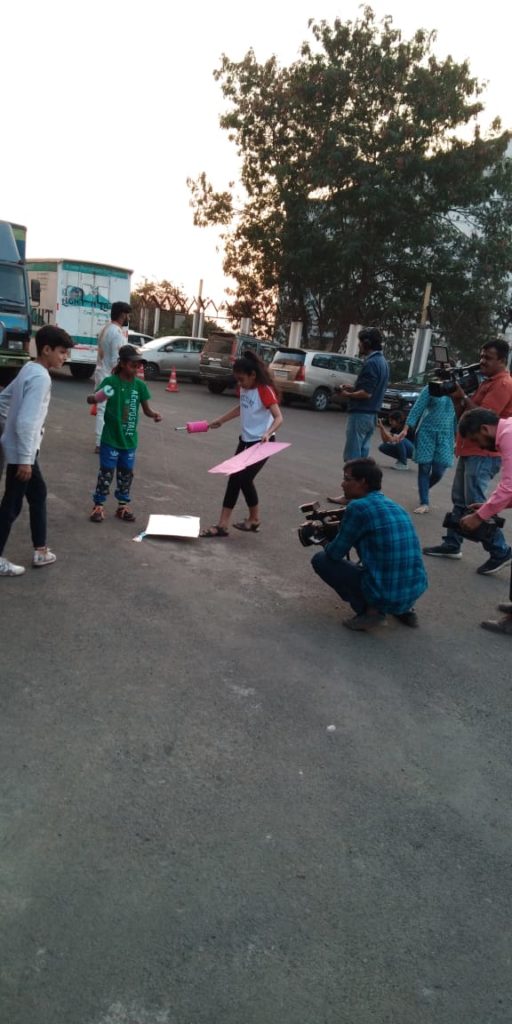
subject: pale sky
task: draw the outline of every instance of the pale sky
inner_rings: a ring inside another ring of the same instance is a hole
[[[355,18],[359,4],[326,0],[296,0],[288,4],[265,0],[249,4],[233,0],[187,3],[133,0],[92,0],[79,4],[70,0],[28,0],[28,4],[5,4],[2,13],[2,69],[0,193],[0,217],[28,225],[28,257],[70,257],[109,263],[134,269],[134,282],[144,277],[169,280],[195,295],[199,278],[204,278],[204,294],[221,301],[225,285],[215,230],[194,228],[185,179],[205,170],[216,187],[225,187],[237,170],[236,152],[217,122],[223,103],[219,85],[211,77],[222,52],[239,61],[251,46],[261,62],[275,52],[282,63],[292,62],[308,32],[307,19]],[[419,26],[438,30],[437,54],[470,61],[472,72],[489,83],[485,98],[487,121],[499,114],[506,128],[512,126],[512,98],[510,84],[511,5],[497,0],[479,3],[432,0],[427,4],[403,0],[372,4],[379,17],[389,13],[407,37]]]

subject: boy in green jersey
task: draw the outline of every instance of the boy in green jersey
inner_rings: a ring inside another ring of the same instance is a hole
[[[103,380],[95,393],[86,399],[90,405],[106,400],[105,417],[100,446],[100,468],[95,492],[93,496],[94,506],[90,516],[92,522],[102,522],[104,518],[104,507],[115,471],[117,485],[115,496],[118,502],[116,517],[128,522],[135,522],[135,517],[129,508],[131,486],[138,442],[137,425],[140,404],[145,415],[157,422],[161,422],[161,415],[149,407],[150,392],[144,380],[137,377],[137,371],[142,359],[132,345],[123,345],[119,351],[119,361],[112,374]]]

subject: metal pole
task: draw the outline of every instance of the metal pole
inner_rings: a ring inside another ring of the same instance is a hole
[[[153,333],[155,337],[158,333],[160,322],[160,308],[155,306],[154,316]]]

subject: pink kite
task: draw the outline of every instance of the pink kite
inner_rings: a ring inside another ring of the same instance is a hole
[[[244,451],[217,465],[210,469],[208,473],[219,473],[229,475],[240,471],[253,464],[268,458],[289,447],[291,443],[279,442],[266,442],[254,445]]]

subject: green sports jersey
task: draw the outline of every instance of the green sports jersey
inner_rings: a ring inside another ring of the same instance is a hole
[[[105,378],[96,390],[98,391],[108,386],[113,390],[113,394],[106,401],[104,426],[101,437],[101,442],[114,448],[126,450],[135,449],[138,445],[137,427],[140,403],[150,400],[151,394],[143,379],[135,378],[130,381],[123,380],[115,374]]]

